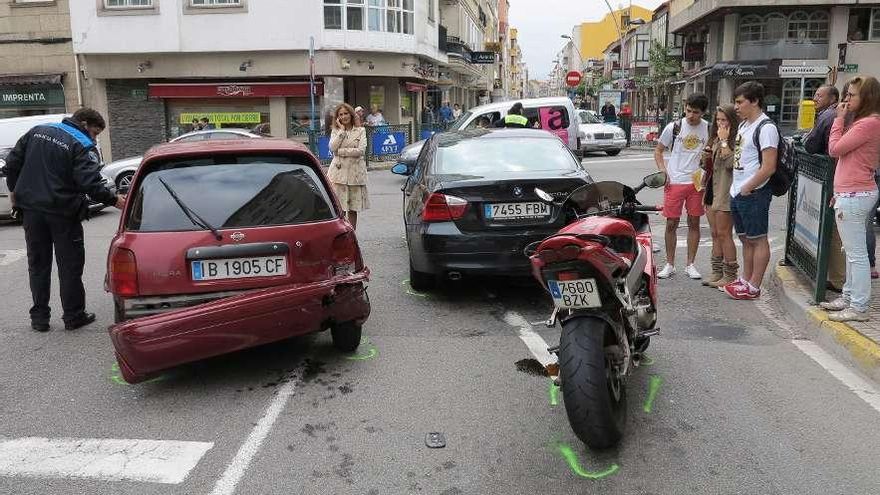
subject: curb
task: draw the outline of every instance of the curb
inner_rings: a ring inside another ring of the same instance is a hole
[[[792,315],[795,321],[808,333],[810,338],[835,357],[858,369],[877,383],[880,383],[880,344],[868,338],[847,324],[830,321],[827,312],[809,303],[810,297],[804,287],[799,275],[789,266],[776,266],[771,277],[773,290],[779,296],[784,310]]]
[[[384,161],[382,162],[368,162],[368,171],[381,170],[390,170],[398,162],[390,161]]]

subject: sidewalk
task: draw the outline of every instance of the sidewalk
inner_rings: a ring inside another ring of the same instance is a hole
[[[872,280],[872,301],[869,313],[871,318],[869,322],[840,323],[829,321],[827,312],[810,303],[810,295],[809,284],[793,266],[775,266],[771,279],[771,289],[778,295],[783,307],[781,309],[791,315],[795,323],[799,325],[810,339],[817,343],[825,350],[839,359],[850,364],[876,382],[880,384],[880,296],[880,280]]]

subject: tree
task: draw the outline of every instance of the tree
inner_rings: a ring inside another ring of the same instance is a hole
[[[681,63],[678,58],[670,55],[668,47],[667,47],[654,40],[649,49],[649,57],[650,71],[647,76],[641,76],[636,78],[637,87],[642,88],[651,88],[658,101],[662,101],[668,97],[671,79],[675,77],[680,73],[681,67]]]

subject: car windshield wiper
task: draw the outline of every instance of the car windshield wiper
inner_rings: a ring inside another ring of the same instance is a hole
[[[206,221],[184,203],[169,184],[166,183],[163,178],[159,177],[157,178],[166,189],[188,218],[194,225],[210,230],[218,241],[222,240],[222,236],[216,228]]]

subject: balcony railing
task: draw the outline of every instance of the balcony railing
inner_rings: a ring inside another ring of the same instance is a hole
[[[452,55],[460,57],[469,63],[472,61],[472,49],[459,39],[458,37],[448,36],[446,39],[446,51],[448,55]]]

